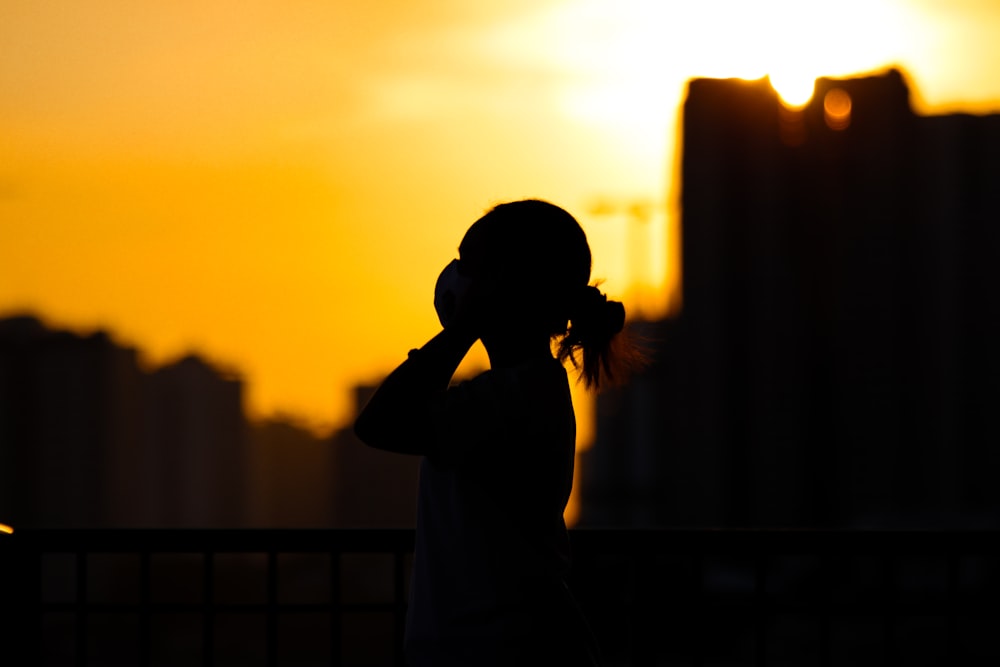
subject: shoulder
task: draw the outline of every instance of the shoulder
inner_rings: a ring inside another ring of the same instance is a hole
[[[449,399],[464,402],[470,400],[481,402],[509,404],[515,405],[540,401],[548,402],[565,392],[568,396],[569,387],[567,371],[556,358],[551,360],[534,361],[513,367],[488,370],[473,378],[449,388],[447,395]]]

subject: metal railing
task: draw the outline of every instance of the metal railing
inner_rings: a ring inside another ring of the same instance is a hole
[[[997,533],[968,531],[895,531],[730,530],[582,531],[576,534],[578,587],[596,627],[604,629],[603,645],[620,665],[951,665],[1000,664],[1000,649],[992,639],[1000,630],[1000,612],[993,602],[1000,591],[1000,547]]]
[[[608,665],[765,665],[1000,664],[994,637],[1000,629],[1000,612],[994,602],[1000,592],[1000,547],[996,532],[944,531],[689,530],[580,530],[571,532],[576,562],[572,583]],[[0,536],[2,650],[23,665],[349,665],[404,664],[402,641],[413,534],[411,530],[26,530]]]

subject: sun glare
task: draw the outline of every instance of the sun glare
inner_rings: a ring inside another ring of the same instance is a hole
[[[770,83],[786,106],[793,109],[801,108],[807,105],[814,95],[816,78],[807,74],[777,73],[779,74],[769,74]]]
[[[861,3],[844,0],[838,3],[772,2],[757,29],[764,37],[759,48],[760,65],[766,69],[772,85],[785,105],[793,109],[805,106],[813,96],[816,79],[821,76],[843,76],[885,67],[896,60],[900,36],[895,28],[900,22],[891,17],[893,6],[886,2]]]
[[[618,132],[626,133],[639,145],[648,145],[649,128],[661,124],[678,83],[697,77],[758,79],[767,76],[785,104],[793,108],[804,106],[812,97],[816,79],[821,76],[844,76],[884,67],[898,60],[904,22],[899,4],[890,0],[842,0],[832,3],[797,0],[763,0],[754,3],[717,0],[680,4],[649,0],[624,0],[612,6],[584,0],[567,4],[557,18],[551,19],[552,33],[562,35],[551,48],[550,58],[587,71],[587,86],[568,92],[566,108],[572,114],[592,120],[617,122]],[[638,134],[646,131],[645,142]]]

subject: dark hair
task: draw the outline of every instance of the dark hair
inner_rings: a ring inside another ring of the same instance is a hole
[[[477,270],[524,289],[526,295],[522,310],[526,316],[542,322],[552,337],[557,339],[557,356],[561,362],[569,360],[579,372],[587,388],[598,388],[610,381],[619,380],[634,356],[621,335],[625,322],[625,309],[621,302],[609,300],[590,280],[592,256],[585,232],[573,216],[563,209],[545,201],[530,199],[497,205],[471,226],[459,247],[464,259],[472,248],[484,250],[474,253]]]

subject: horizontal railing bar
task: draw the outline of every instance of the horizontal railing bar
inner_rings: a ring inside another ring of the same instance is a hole
[[[779,554],[867,555],[902,554],[909,556],[945,554],[982,555],[1000,554],[1000,542],[997,531],[979,530],[700,529],[628,529],[582,528],[569,531],[575,549],[589,553],[627,554],[667,550],[674,555],[740,553],[760,555]],[[282,553],[363,552],[407,553],[413,550],[414,530],[399,529],[21,529],[10,535],[0,535],[0,549],[18,546],[38,551],[103,553],[118,552],[182,553],[270,552],[277,550]]]
[[[809,608],[774,606],[732,605],[695,605],[692,611],[717,614],[762,614],[762,618],[784,615],[815,619],[880,617],[888,614],[895,619],[936,618],[945,619],[949,616],[939,605],[923,604],[902,608],[878,606],[868,607],[851,607]],[[276,609],[263,606],[218,606],[211,609],[213,614],[262,614],[270,613],[319,614],[324,613],[389,614],[398,612],[396,608],[377,605],[358,604],[339,606],[333,609],[328,605],[279,605]],[[201,614],[207,611],[205,607],[190,605],[180,605],[176,607],[156,607],[97,605],[83,605],[83,610],[88,614]],[[954,612],[954,618],[959,620],[976,619],[998,619],[996,607],[983,604],[969,608],[964,606]],[[80,609],[71,609],[67,606],[43,607],[39,613],[72,613]],[[654,610],[648,617],[648,621],[672,620],[674,616],[667,612],[658,613]]]
[[[947,615],[942,604],[931,602],[916,602],[903,605],[895,603],[887,603],[863,605],[859,604],[840,604],[824,605],[820,603],[804,604],[778,604],[748,601],[743,603],[731,604],[708,602],[694,603],[694,608],[706,612],[739,612],[750,611],[771,616],[787,614],[801,616],[840,616],[856,618],[889,614],[897,618],[938,616],[944,619]],[[999,617],[995,602],[990,605],[984,600],[975,604],[962,603],[955,611],[955,616],[964,618]],[[662,613],[662,617],[669,617],[670,613]]]
[[[591,553],[630,553],[667,550],[676,555],[750,554],[757,555],[868,555],[901,554],[908,556],[933,555],[937,554],[990,555],[1000,554],[998,531],[975,530],[791,529],[691,529],[687,528],[671,529],[584,529],[570,531],[574,549]]]
[[[275,611],[280,612],[329,613],[334,610],[340,613],[352,612],[365,613],[394,613],[406,605],[391,603],[352,603],[348,604],[310,603],[279,604],[271,606],[265,603],[238,604],[234,603],[219,604],[177,603],[152,603],[144,605],[137,603],[122,604],[112,603],[94,603],[86,602],[81,604],[73,603],[43,603],[40,608],[41,613],[72,613],[82,609],[88,613],[203,613],[210,610],[214,613],[263,613]]]
[[[268,553],[278,548],[281,553],[370,552],[410,552],[413,548],[415,532],[411,529],[55,529],[21,529],[10,535],[0,535],[0,550],[8,546],[47,552],[73,552],[84,551],[88,553],[142,552],[153,553],[222,553],[233,552]]]

